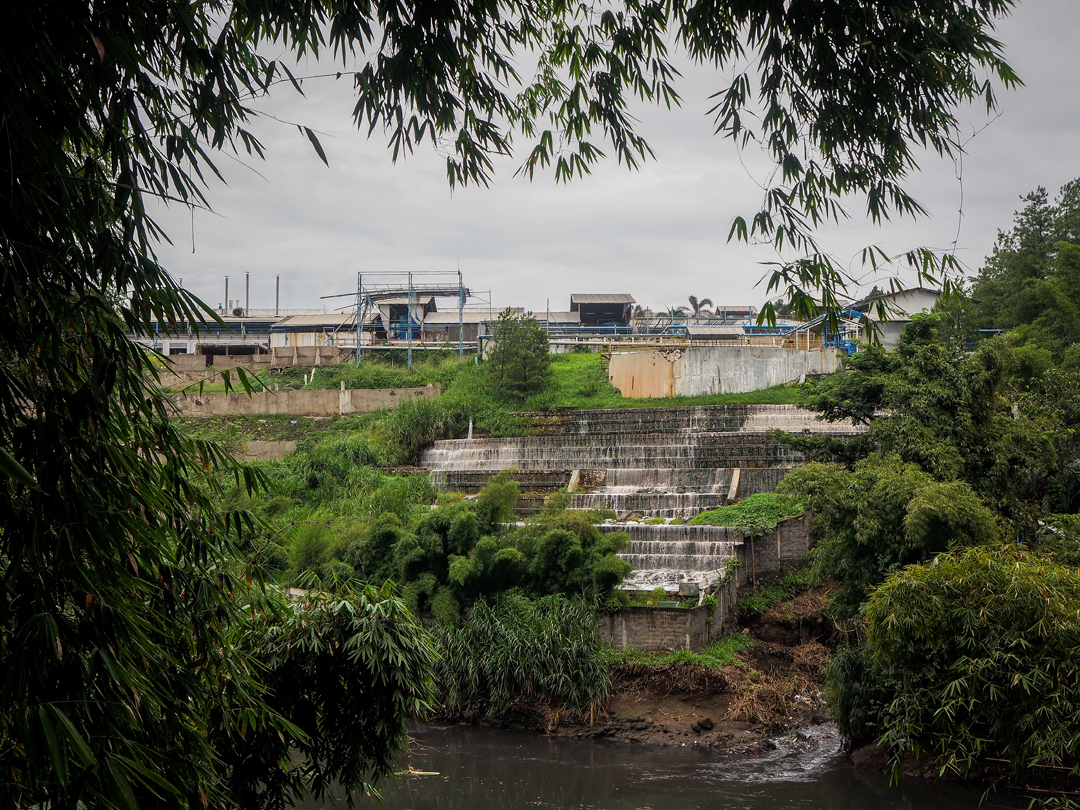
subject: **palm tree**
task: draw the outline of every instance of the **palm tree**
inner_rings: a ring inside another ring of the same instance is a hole
[[[701,299],[700,302],[694,295],[690,295],[688,299],[690,304],[691,309],[695,318],[696,323],[700,323],[700,315],[703,308],[707,306],[712,306],[713,302],[708,298]]]

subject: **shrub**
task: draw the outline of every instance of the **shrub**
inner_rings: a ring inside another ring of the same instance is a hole
[[[515,471],[507,469],[501,471],[483,487],[476,499],[475,505],[482,532],[489,533],[497,531],[499,524],[515,520],[515,509],[519,495],[519,484],[511,478]]]
[[[1076,768],[1080,760],[1080,681],[1077,677],[1076,649],[1080,649],[1080,573],[1011,547],[977,547],[938,556],[931,564],[911,566],[889,578],[872,596],[866,610],[866,647],[873,664],[874,676],[886,680],[891,694],[877,721],[885,742],[898,760],[931,741],[943,767],[967,775],[987,757],[1007,758],[1018,772],[1034,766]],[[851,688],[850,676],[838,678],[834,688]]]
[[[609,657],[598,641],[596,631],[596,605],[592,600],[552,596],[534,600],[512,591],[489,600],[479,599],[461,626],[441,622],[432,632],[439,657],[436,666],[436,685],[445,713],[456,715],[476,711],[495,717],[517,699],[533,700],[574,717],[592,717],[601,710],[609,695],[611,682]]]
[[[964,482],[938,483],[914,464],[905,463],[895,456],[870,456],[846,471],[830,465],[812,464],[787,474],[780,488],[812,503],[816,515],[814,527],[819,542],[813,553],[814,578],[836,578],[841,583],[833,599],[834,610],[842,617],[855,616],[872,589],[892,573],[952,548],[997,542],[1000,535],[994,515]]]

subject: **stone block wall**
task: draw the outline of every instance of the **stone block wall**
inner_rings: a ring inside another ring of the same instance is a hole
[[[736,576],[739,584],[754,582],[758,577],[782,572],[807,555],[812,547],[812,539],[810,533],[812,513],[808,511],[801,516],[784,521],[774,531],[760,537],[746,537],[742,545],[736,547],[736,556],[739,563]]]
[[[775,492],[777,486],[791,469],[784,467],[752,467],[741,470],[737,498],[742,499],[758,494]]]
[[[627,607],[615,612],[598,614],[598,634],[614,648],[620,650],[633,648],[648,651],[699,650],[726,635],[733,615],[733,588],[722,588],[719,606],[710,624],[708,607],[702,606],[691,608]]]

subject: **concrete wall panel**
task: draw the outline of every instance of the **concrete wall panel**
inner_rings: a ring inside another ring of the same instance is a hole
[[[306,390],[296,391],[241,393],[182,393],[173,396],[183,416],[201,417],[268,414],[303,416],[328,416],[370,412],[375,410],[392,408],[406,399],[419,398],[435,399],[441,392],[441,386],[435,384],[423,388],[328,390]]]
[[[834,349],[793,350],[767,346],[711,346],[613,354],[608,373],[613,385],[626,397],[651,398],[685,395],[744,393],[796,381],[804,375],[817,375],[837,372],[841,366],[839,357]]]

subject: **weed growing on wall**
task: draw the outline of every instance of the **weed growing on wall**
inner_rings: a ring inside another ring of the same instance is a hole
[[[805,507],[793,497],[771,493],[759,493],[751,496],[734,504],[700,513],[689,521],[690,525],[730,526],[750,534],[761,534],[775,529],[783,520],[803,514]]]

